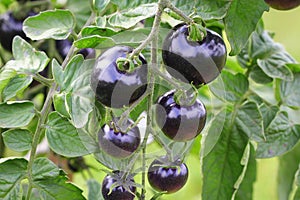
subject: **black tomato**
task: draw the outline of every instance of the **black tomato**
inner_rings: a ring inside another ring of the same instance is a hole
[[[110,107],[117,108],[121,108],[127,106],[131,104],[144,94],[146,90],[147,86],[147,63],[144,57],[140,53],[139,59],[143,65],[136,67],[133,72],[122,71],[118,69],[116,60],[119,58],[126,58],[127,54],[133,51],[132,47],[122,46],[116,46],[107,50],[97,58],[94,69],[91,79],[91,87],[95,93],[96,99],[104,105]]]
[[[12,46],[13,38],[18,35],[27,41],[29,41],[31,40],[27,37],[26,36],[22,29],[23,27],[23,22],[25,19],[26,18],[20,19],[16,19],[13,15],[13,13],[9,11],[1,16],[0,21],[0,42],[3,48],[7,50],[8,51],[12,52]],[[28,13],[27,17],[30,16],[34,15],[36,13],[31,12],[29,13]]]
[[[148,177],[148,181],[151,186],[151,187],[160,192],[172,193],[176,192],[182,188],[186,183],[188,178],[188,169],[186,165],[186,164],[178,162],[174,163],[171,167],[170,165],[165,165],[160,161],[156,159],[156,160],[153,161],[149,167],[147,175]]]
[[[116,128],[111,125],[105,124],[100,130],[98,134],[98,138],[100,150],[102,150],[108,154],[116,158],[125,158],[129,156],[139,147],[140,143],[140,133],[139,129],[136,125],[125,133],[120,130],[114,130],[118,128]],[[128,120],[126,126],[134,125],[133,124],[132,120]]]
[[[72,42],[70,40],[66,39],[64,40],[57,40],[56,43],[56,47],[58,52],[64,60],[67,55],[72,45]],[[91,48],[84,48],[86,49],[81,49],[78,53],[78,54],[82,54],[84,58],[95,58],[95,50]]]
[[[206,109],[203,103],[198,99],[191,105],[179,105],[175,100],[174,95],[176,90],[173,90],[166,93],[158,99],[157,106],[156,104],[155,111],[156,121],[158,126],[167,137],[175,141],[187,141],[192,139],[199,135],[204,127],[206,122]]]
[[[130,189],[130,193],[124,186],[120,185],[115,186],[117,187],[112,188],[113,184],[117,183],[116,182],[120,183],[124,182],[124,181],[119,179],[121,175],[119,171],[115,171],[114,170],[113,175],[107,175],[104,179],[102,183],[102,196],[103,196],[105,200],[133,200],[135,196],[134,194],[136,191],[136,187],[132,186],[129,185],[128,188]],[[125,185],[127,181],[128,182],[134,183],[134,181],[132,178],[129,180],[125,180]]]
[[[278,10],[288,10],[298,7],[300,4],[300,0],[265,0],[266,3],[271,7]]]
[[[163,44],[162,55],[163,61],[166,66],[168,72],[174,77],[182,81],[191,83],[197,87],[202,84],[208,83],[212,81],[219,75],[225,64],[227,56],[227,52],[226,47],[223,40],[220,35],[213,31],[207,29],[207,34],[205,38],[201,41],[196,42],[194,41],[190,41],[187,39],[189,34],[188,25],[184,24],[179,24],[173,28],[173,29],[166,37]]]

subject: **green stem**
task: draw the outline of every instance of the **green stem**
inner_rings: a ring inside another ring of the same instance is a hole
[[[153,136],[156,142],[163,147],[166,151],[167,155],[171,155],[172,154],[172,150],[170,149],[168,145],[163,142],[160,137],[159,137],[155,134],[153,134]],[[156,132],[152,127],[152,133]]]
[[[39,145],[40,138],[42,134],[42,130],[44,129],[44,125],[51,110],[51,106],[53,101],[53,97],[56,92],[58,85],[57,83],[53,82],[51,85],[45,101],[43,106],[39,114],[39,118],[36,130],[34,135],[33,138],[32,146],[28,163],[27,172],[28,180],[29,184],[26,199],[29,200],[30,198],[33,186],[33,174],[32,169],[37,149],[38,143]],[[75,53],[75,49],[76,49],[74,45],[72,45],[62,65],[62,69],[66,69],[65,68],[72,57]],[[90,18],[85,25],[86,27],[90,22],[91,24],[91,18]],[[95,15],[94,13],[90,16],[93,16],[93,20]]]
[[[119,119],[117,124],[118,124],[119,127],[123,127],[121,126],[125,123],[124,122],[128,117],[132,110],[133,111],[136,107],[137,106],[138,106],[140,102],[150,94],[150,93],[147,89],[146,92],[138,99],[127,108],[129,109],[127,109],[121,114],[120,119]]]
[[[33,80],[34,79],[39,82],[48,87],[52,87],[51,86],[54,81],[52,79],[48,79],[39,74],[34,74],[33,76]]]
[[[163,1],[159,1],[158,11],[157,12],[155,18],[153,27],[151,31],[152,34],[149,35],[149,37],[152,37],[151,50],[151,67],[148,68],[149,78],[150,76],[149,81],[148,87],[151,92],[152,93],[148,96],[147,117],[147,126],[145,136],[143,141],[142,162],[142,185],[143,185],[140,199],[143,200],[145,199],[146,189],[145,191],[146,170],[146,149],[147,141],[152,129],[152,109],[151,109],[153,105],[154,85],[155,77],[152,68],[154,68],[157,66],[158,62],[157,56],[158,30],[161,20],[161,18],[163,11],[165,7],[165,2]]]
[[[156,37],[159,30],[160,20],[161,22],[161,16],[166,6],[166,0],[160,0],[158,3],[158,10],[155,17],[153,26],[149,35],[146,39],[146,40],[141,43],[138,47],[134,49],[130,55],[130,59],[134,58],[135,55],[139,55],[143,49],[145,49],[147,45],[149,45],[155,37]]]
[[[154,66],[153,65],[152,69],[154,73],[155,73],[162,78],[168,82],[172,85],[177,89],[182,90],[186,90],[191,88],[190,84],[188,84],[184,83],[180,84],[173,78],[160,71],[158,67]]]
[[[0,130],[0,158],[4,157],[5,147],[3,140],[2,131],[1,127]]]
[[[192,19],[181,11],[181,10],[176,7],[172,4],[170,0],[166,0],[166,7],[173,11],[174,12],[182,18],[185,22],[190,23],[194,23],[193,19]]]
[[[46,122],[48,115],[50,111],[52,102],[52,98],[56,90],[57,86],[55,83],[53,83],[51,88],[44,103],[44,105],[40,113],[40,118],[38,121],[37,127],[35,133],[33,137],[32,150],[31,148],[30,156],[28,164],[28,173],[29,187],[27,195],[27,199],[29,200],[30,198],[32,187],[33,177],[32,172],[32,168],[35,157],[36,152],[38,144],[40,140],[40,137],[42,133],[43,126]]]

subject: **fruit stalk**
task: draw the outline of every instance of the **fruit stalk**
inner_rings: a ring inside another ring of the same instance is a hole
[[[157,35],[161,19],[161,16],[163,11],[166,7],[166,0],[159,0],[158,5],[158,9],[156,13],[153,26],[149,35],[138,47],[134,49],[130,55],[130,59],[132,59],[135,55],[139,55],[143,49],[145,49],[147,45],[149,45],[152,41]]]
[[[173,11],[174,12],[178,15],[187,23],[194,23],[193,19],[192,19],[181,11],[181,10],[174,6],[170,0],[166,0],[166,7]]]

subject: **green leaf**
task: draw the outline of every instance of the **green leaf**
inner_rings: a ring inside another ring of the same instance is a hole
[[[5,145],[9,148],[15,151],[21,151],[19,152],[30,150],[31,148],[32,138],[32,134],[29,130],[21,129],[12,129],[3,133],[3,137]]]
[[[54,100],[53,100],[55,111],[56,111],[61,115],[67,118],[70,118],[70,114],[68,112],[66,108],[67,108],[66,101],[65,102],[66,94],[57,94],[55,95],[54,96]]]
[[[18,192],[19,194],[21,182],[25,177],[27,173],[27,164],[28,162],[24,159],[20,158],[16,158],[16,159],[7,160],[1,163],[0,164],[0,199],[5,200],[7,200],[16,199],[12,197],[16,197]]]
[[[61,155],[68,157],[76,157],[85,155],[89,154],[89,153],[86,148],[83,144],[80,138],[76,129],[67,119],[62,117],[56,112],[53,112],[49,114],[47,123],[46,128],[46,136],[48,140],[49,144],[49,145],[53,151]]]
[[[46,178],[35,180],[34,183],[37,187],[40,194],[43,198],[41,199],[54,200],[60,199],[69,200],[85,200],[84,196],[82,194],[82,190],[72,184],[67,182],[68,180],[64,173],[61,171],[59,176],[57,176],[54,178]]]
[[[79,32],[87,21],[91,15],[91,10],[92,12],[91,6],[91,2],[89,1],[75,0],[71,0],[73,1],[67,1],[66,5],[66,9],[70,10],[72,12],[76,19],[76,32]]]
[[[128,29],[134,26],[139,22],[150,17],[154,16],[157,11],[158,6],[157,5],[156,3],[152,3],[150,4],[144,4],[140,6],[129,10],[125,12],[118,12],[111,16],[108,21],[111,26],[121,28]]]
[[[107,21],[106,20],[106,16],[100,16],[95,18],[97,19],[95,20],[96,22],[96,26],[100,28],[105,28],[106,26]]]
[[[252,65],[248,67],[256,67],[256,66],[260,67],[263,73],[267,76],[273,78],[277,78],[287,80],[293,80],[292,68],[293,70],[292,64],[296,62],[289,54],[284,48],[281,44],[274,42],[271,35],[267,31],[263,31],[263,27],[258,27],[256,31],[252,35],[244,51],[248,52],[244,56],[248,57],[252,59]]]
[[[150,33],[151,29],[149,28],[137,28],[139,29],[127,30],[114,35],[111,38],[117,43],[115,44],[124,45],[128,45],[132,46],[133,44],[137,45],[141,43],[147,38]],[[163,37],[162,33],[160,31],[160,37],[164,38]]]
[[[0,104],[0,127],[5,128],[14,128],[23,127],[29,124],[32,119],[35,115],[35,111],[34,104],[31,102],[14,102],[12,103],[6,103]]]
[[[260,105],[259,110],[260,110],[263,117],[263,121],[264,129],[265,131],[269,126],[271,122],[272,122],[279,110],[279,107],[275,106],[270,106],[265,104],[261,104],[263,105]]]
[[[92,36],[90,36],[84,37],[80,39],[75,41],[74,44],[77,48],[101,48],[106,48],[111,47],[117,44],[115,42],[112,38],[108,37],[106,37],[95,35]]]
[[[49,61],[49,59],[45,53],[46,52],[37,51],[28,43],[23,39],[19,36],[16,36],[13,41],[13,52],[14,60],[12,60],[8,61],[4,67],[5,67],[5,69],[15,70],[19,73],[21,73],[29,75],[35,74],[44,70],[47,65]]]
[[[249,86],[249,81],[248,83],[247,77],[242,74],[239,73],[235,74],[235,75],[227,71],[222,71],[221,75],[214,81],[211,83],[209,87],[213,94],[223,101],[236,102],[240,101],[248,90]],[[235,83],[240,83],[238,84]]]
[[[282,79],[290,81],[293,80],[293,74],[289,68],[287,66],[280,62],[280,60],[275,58],[276,57],[272,57],[267,59],[257,61],[259,66],[269,77]],[[276,56],[275,54],[274,56]]]
[[[247,102],[244,104],[238,109],[236,119],[236,125],[239,131],[246,134],[249,138],[251,140],[258,142],[264,141],[265,139],[263,127],[263,121],[262,116],[256,103],[252,102]]]
[[[94,5],[94,6],[99,13],[103,12],[106,8],[110,2],[110,0],[95,0],[93,1]]]
[[[86,149],[90,152],[95,152],[99,151],[98,138],[98,133],[101,127],[101,123],[100,125],[101,119],[101,114],[96,107],[95,107],[91,113],[89,114],[88,121],[84,127],[79,129],[77,129],[78,133],[79,136],[82,142]]]
[[[223,129],[226,116],[226,112],[223,110],[221,110],[210,122],[208,126],[208,131],[205,131],[203,132],[202,141],[204,141],[204,144],[202,144],[202,150],[201,152],[203,157],[207,156],[212,150],[218,141]]]
[[[62,86],[61,91],[66,93],[65,102],[66,100],[67,109],[76,128],[81,128],[87,123],[89,114],[92,110],[94,106],[94,93],[90,86],[90,80],[92,72],[94,65],[94,60],[88,60],[84,61],[83,57],[80,55],[74,57],[67,66],[64,72],[64,82]]]
[[[92,26],[90,26],[83,29],[82,34],[83,38],[78,40],[74,43],[76,47],[81,48],[88,48],[88,47],[101,49],[109,47],[116,45],[127,45],[132,46],[137,45],[144,41],[148,36],[150,34],[151,30],[150,28],[138,28],[130,30],[126,30],[119,32],[117,32],[109,28],[103,28]],[[160,32],[160,37],[164,39],[165,34],[162,34],[162,31],[167,31],[162,29]]]
[[[213,147],[211,151],[203,158],[202,169],[203,178],[202,199],[205,200],[218,200],[231,199],[232,195],[234,194],[235,188],[236,183],[240,177],[244,169],[243,164],[240,164],[244,155],[244,151],[248,143],[248,139],[245,135],[240,133],[237,128],[235,124],[235,113],[236,111],[229,107],[227,107],[225,116],[225,120],[223,128],[217,142]]]
[[[280,84],[280,97],[282,101],[283,104],[292,108],[300,108],[300,100],[299,102],[300,96],[299,86],[300,84],[300,73],[295,73],[294,75],[294,79],[291,81],[286,81],[282,80]]]
[[[57,96],[56,94],[56,99],[55,103],[56,107],[60,113],[66,116],[70,116],[76,128],[80,128],[84,126],[87,122],[89,113],[92,111],[94,103],[94,94],[90,86],[90,78],[94,64],[94,60],[87,60],[85,62],[81,54],[73,57],[71,61],[68,64],[64,72],[56,62],[53,63],[53,69],[57,71],[54,73],[54,77],[59,85],[62,93]],[[65,104],[66,108],[63,108]],[[64,97],[64,99],[61,98]]]
[[[67,178],[64,172],[59,170],[59,169],[53,162],[46,158],[41,157],[34,160],[32,168],[32,173],[34,185],[37,189],[40,195],[40,198],[52,200],[60,199],[71,200],[76,199],[78,200],[85,199],[82,194],[81,190],[75,186],[67,182]]]
[[[88,200],[104,200],[104,199],[101,192],[101,184],[96,181],[95,179],[91,179],[87,181],[88,189],[89,193],[88,191]]]
[[[194,10],[205,20],[214,19],[222,19],[226,14],[229,7],[231,3],[231,1],[225,0],[216,0],[218,1],[204,0],[190,1],[187,3],[186,1],[178,0],[172,0],[172,4],[188,15]],[[139,0],[127,1],[111,0],[111,2],[118,6],[121,10],[125,9],[134,8],[139,6],[142,4],[157,3],[157,0]]]
[[[252,80],[253,80],[257,83],[262,84],[267,84],[272,82],[273,80],[272,78],[265,74],[263,70],[259,67],[258,66],[254,66],[250,72],[250,76]]]
[[[264,12],[268,10],[267,4],[262,0],[257,1],[251,0],[253,1],[245,0],[234,0],[231,4],[226,16],[224,19],[226,33],[231,46],[231,50],[230,55],[236,55],[240,52],[247,42],[250,36],[255,29],[259,20],[262,16]]]
[[[239,187],[235,196],[235,200],[252,200],[253,198],[253,186],[256,179],[256,166],[255,151],[253,146],[251,144],[250,147],[250,154],[247,160],[246,169],[246,171],[242,181]]]
[[[36,158],[33,163],[32,170],[33,180],[35,181],[43,179],[47,179],[54,178],[59,176],[59,169],[53,162],[46,158],[40,157],[41,158]]]
[[[4,98],[2,97],[2,93],[3,89],[7,86],[11,79],[12,78],[15,76],[16,76],[17,72],[15,70],[11,69],[7,69],[3,68],[4,69],[0,70],[0,99]]]
[[[119,33],[114,30],[110,28],[106,27],[92,26],[87,26],[89,27],[85,27],[82,31],[82,37],[85,37],[95,35],[107,37],[109,37]]]
[[[51,39],[60,40],[67,39],[70,34],[75,26],[75,20],[73,14],[68,10],[62,10],[59,9],[55,10],[50,10],[41,12],[37,15],[28,18],[24,21],[23,25],[23,29],[27,37],[31,38],[33,40]]]
[[[52,66],[52,71],[55,82],[60,86],[63,86],[64,78],[62,67],[60,65],[57,61],[58,60],[53,59],[52,64],[51,62]]]
[[[257,158],[268,158],[280,155],[292,149],[296,144],[300,138],[300,125],[294,125],[289,121],[287,112],[278,112],[274,119],[266,129],[265,131],[266,141],[264,142],[260,142],[258,143],[257,152]]]
[[[197,11],[197,15],[198,14],[205,20],[216,19],[220,19],[224,18],[229,8],[232,3],[232,1],[224,0],[217,0],[213,1],[209,0],[197,0],[199,1],[195,1],[195,7]],[[177,0],[177,6],[179,5],[180,7],[189,6],[185,4],[192,4],[191,2],[187,3],[184,1]],[[191,12],[191,8],[189,9],[184,9],[185,11],[190,12]]]
[[[300,160],[299,156],[300,152],[300,146],[298,143],[297,146],[291,151],[279,157],[279,168],[277,174],[278,179],[277,177],[278,182],[277,183],[278,187],[277,189],[278,199],[280,200],[284,200],[289,199],[289,197],[293,190],[293,185],[296,171],[297,171]]]
[[[18,94],[17,93],[25,89],[32,81],[33,80],[31,76],[28,76],[23,74],[19,74],[12,78],[10,80],[7,86],[4,88],[3,93],[3,97],[5,102],[13,97],[14,97]]]

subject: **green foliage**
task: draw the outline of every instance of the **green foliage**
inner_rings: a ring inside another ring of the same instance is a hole
[[[121,28],[128,29],[132,27],[142,20],[146,19],[150,17],[154,16],[157,11],[157,4],[153,4],[155,3],[151,4],[144,4],[134,9],[129,10],[123,13],[117,13],[111,16],[108,21],[111,26]]]
[[[46,135],[50,146],[53,151],[61,155],[63,155],[69,157],[75,157],[85,155],[89,153],[81,141],[76,128],[68,121],[68,119],[62,117],[56,112],[51,112],[53,113],[49,114],[46,131]],[[68,145],[68,144],[72,144],[73,145]]]
[[[0,173],[1,177],[0,182],[0,186],[1,190],[0,195],[1,199],[7,200],[12,199],[19,199],[19,195],[21,191],[21,181],[25,178],[27,171],[27,164],[28,162],[24,159],[19,158],[21,159],[13,159],[0,163]]]
[[[0,119],[0,127],[5,128],[14,128],[23,127],[29,124],[32,119],[35,115],[35,111],[34,104],[31,102],[26,101],[22,102],[4,103],[0,104],[0,114],[1,112]]]
[[[30,150],[31,148],[32,138],[32,134],[30,131],[21,129],[12,129],[3,133],[3,137],[5,145],[11,149],[17,151],[23,151]]]
[[[88,200],[92,200],[96,199],[99,200],[103,200],[103,199],[102,195],[100,191],[101,191],[101,186],[96,180],[92,179],[91,179],[87,182],[89,191],[88,196]]]
[[[238,131],[238,127],[236,125],[236,118],[235,120],[236,111],[229,107],[221,112],[218,116],[225,120],[223,128],[217,142],[212,149],[203,159],[203,166],[202,170],[203,178],[202,199],[231,199],[235,189],[235,184],[243,170],[243,166],[240,164],[242,160],[244,152],[248,142],[248,138],[243,134]]]
[[[23,29],[27,36],[31,38],[33,40],[38,40],[51,38],[59,40],[66,39],[71,33],[75,25],[75,22],[73,14],[70,11],[66,10],[55,10],[51,11],[47,11],[43,12],[35,16],[30,17],[24,21],[24,25]]]
[[[263,0],[256,1],[252,0],[248,1],[249,0],[233,1],[232,1],[232,2],[227,12],[227,14],[224,20],[226,33],[232,49],[229,55],[237,55],[242,49],[255,28],[259,20],[262,16],[263,12],[268,10],[267,6]],[[247,26],[244,25],[247,24]]]

